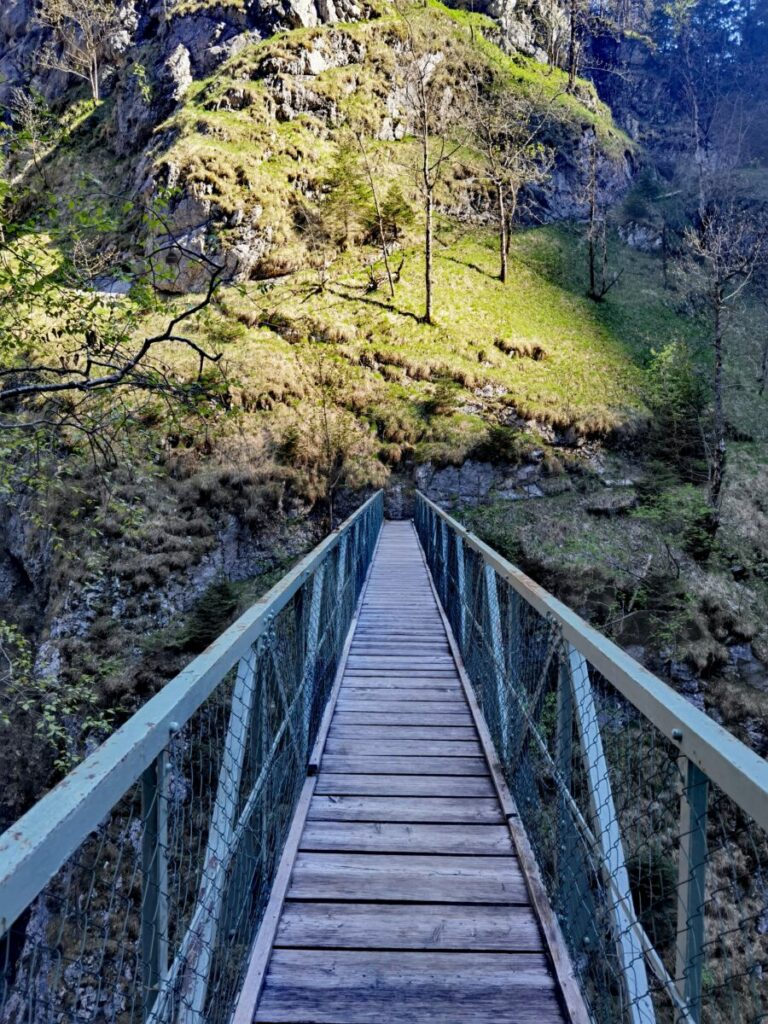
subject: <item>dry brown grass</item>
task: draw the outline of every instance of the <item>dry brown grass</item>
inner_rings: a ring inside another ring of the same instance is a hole
[[[536,361],[540,361],[547,358],[547,351],[543,344],[531,339],[523,339],[509,340],[500,338],[496,338],[493,343],[496,348],[505,354],[513,358],[527,358]]]

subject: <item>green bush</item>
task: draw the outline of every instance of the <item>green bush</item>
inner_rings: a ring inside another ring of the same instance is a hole
[[[647,371],[647,400],[653,416],[650,434],[651,455],[673,464],[686,481],[701,482],[707,476],[702,424],[705,419],[710,399],[710,390],[689,346],[682,341],[672,341],[659,350],[654,350]]]
[[[211,583],[201,596],[197,604],[190,614],[181,634],[180,645],[186,651],[201,652],[220,635],[228,626],[237,610],[239,597],[236,585],[222,577]]]

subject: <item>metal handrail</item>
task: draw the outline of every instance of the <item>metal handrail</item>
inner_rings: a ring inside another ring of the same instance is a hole
[[[132,786],[137,783],[168,745],[169,738],[185,725],[227,675],[267,630],[277,614],[285,607],[351,529],[375,503],[382,504],[383,494],[380,490],[324,540],[218,638],[10,828],[0,836],[0,938]]]
[[[562,631],[563,637],[650,722],[713,782],[764,829],[768,831],[768,763],[705,713],[697,708],[520,570],[460,524],[421,492],[417,492],[418,498],[440,518],[506,582],[541,614],[554,620]]]

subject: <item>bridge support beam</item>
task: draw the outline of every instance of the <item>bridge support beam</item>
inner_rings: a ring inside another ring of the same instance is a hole
[[[692,761],[683,757],[680,761],[682,772],[682,789],[680,806],[677,923],[676,976],[677,987],[688,1009],[690,1017],[697,1024],[701,1019],[701,1004],[703,973],[704,918],[707,848],[706,824],[709,783],[707,777]]]
[[[485,624],[491,647],[498,719],[499,723],[500,755],[504,766],[508,765],[510,743],[508,697],[506,690],[506,667],[497,584],[497,576],[491,565],[485,564],[483,568],[487,614],[487,620]]]
[[[304,756],[302,765],[298,766],[301,770],[305,771],[308,763],[310,751],[311,718],[313,694],[312,684],[318,647],[320,618],[325,577],[325,566],[321,566],[316,572],[313,581],[304,660],[301,683],[303,690],[302,743]]]
[[[455,538],[456,568],[456,578],[458,594],[458,641],[462,655],[466,655],[466,603],[465,582],[465,561],[463,539],[456,533]]]
[[[143,830],[142,843],[142,895],[140,929],[140,943],[142,967],[142,997],[143,1021],[148,1019],[168,973],[168,798],[167,789],[168,761],[165,749],[143,773],[141,790]]]
[[[240,786],[255,697],[256,681],[252,656],[241,659],[238,667],[205,856],[197,904],[197,924],[182,975],[180,991],[182,1002],[178,1017],[179,1024],[198,1024],[202,1021],[224,895],[223,866],[228,863],[228,856],[236,827]]]
[[[586,660],[571,643],[567,645],[568,663],[573,694],[574,712],[587,781],[593,829],[600,847],[600,865],[605,877],[620,967],[627,1000],[627,1018],[634,1024],[655,1024],[656,1017],[649,990],[644,952],[633,927],[634,921],[630,916],[633,907],[631,891],[617,814],[611,788],[609,771],[600,732],[597,712]]]

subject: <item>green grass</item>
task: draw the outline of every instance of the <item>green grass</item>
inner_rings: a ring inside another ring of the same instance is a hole
[[[251,285],[248,295],[248,307],[255,305],[285,333],[286,320],[293,339],[335,336],[337,351],[354,366],[366,365],[383,387],[405,388],[412,403],[422,402],[436,381],[448,377],[460,386],[459,402],[489,416],[512,407],[527,418],[561,427],[572,425],[586,433],[603,433],[615,428],[630,430],[646,417],[643,368],[653,348],[678,335],[683,326],[661,293],[657,260],[626,252],[622,257],[633,269],[600,305],[585,297],[585,259],[578,234],[566,228],[549,227],[522,232],[514,238],[507,284],[499,282],[495,235],[481,230],[451,239],[448,228],[438,234],[448,243],[438,247],[435,262],[435,326],[423,324],[423,261],[418,249],[409,250],[394,300],[383,284],[374,292],[367,291],[368,276],[361,271],[359,253],[342,258],[332,267],[325,290],[318,290],[316,276],[307,271],[267,291]],[[541,359],[506,355],[503,349],[513,347],[524,353],[540,347],[546,355]]]

